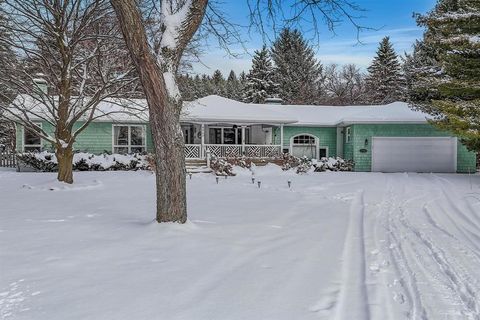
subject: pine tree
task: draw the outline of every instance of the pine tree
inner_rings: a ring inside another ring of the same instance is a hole
[[[316,60],[314,51],[303,38],[301,33],[297,30],[284,29],[280,34],[278,39],[274,42],[271,50],[273,59],[275,66],[275,77],[276,81],[279,85],[279,93],[284,103],[297,104],[315,104],[318,90],[318,83],[322,73],[322,65]]]
[[[232,70],[231,70],[227,79],[225,88],[226,92],[226,97],[230,99],[238,100],[242,99],[241,98],[240,84],[234,71]]]
[[[212,76],[211,81],[213,88],[213,94],[217,95],[224,96],[226,95],[225,84],[225,80],[221,71],[217,69],[218,70],[215,70]]]
[[[246,81],[243,100],[246,102],[255,103],[264,103],[265,99],[276,94],[277,85],[274,81],[274,72],[271,60],[265,44],[262,49],[256,51],[252,60],[252,67],[246,77]]]
[[[439,0],[434,9],[426,15],[417,15],[417,24],[426,28],[422,41],[417,44],[409,62],[409,100],[413,106],[434,116],[432,123],[441,129],[446,130],[463,138],[463,142],[472,150],[480,151],[480,14],[480,2],[476,0]]]
[[[384,37],[380,44],[375,57],[372,63],[368,68],[368,75],[366,79],[367,89],[369,93],[369,99],[371,103],[378,104],[385,104],[404,99],[404,80],[400,63],[391,43],[389,37]]]

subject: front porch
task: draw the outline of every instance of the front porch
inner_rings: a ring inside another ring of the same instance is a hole
[[[277,143],[283,140],[283,124],[278,125],[262,124],[247,124],[203,123],[182,123],[182,129],[185,141],[185,155],[186,159],[205,159],[208,157],[218,157],[220,158],[245,156],[251,158],[273,158],[282,155],[283,151],[282,145]],[[275,137],[275,131],[280,132],[279,137]],[[278,127],[280,130],[273,130]]]

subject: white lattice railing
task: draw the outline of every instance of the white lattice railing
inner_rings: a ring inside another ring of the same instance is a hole
[[[185,158],[188,159],[200,159],[201,157],[201,145],[195,144],[186,144],[185,147]]]
[[[246,145],[245,148],[245,156],[255,158],[270,158],[278,156],[280,156],[282,152],[281,146],[279,145]]]
[[[220,157],[238,157],[242,155],[242,146],[240,145],[231,145],[211,144],[206,144],[204,147],[210,151],[211,156]]]
[[[185,144],[185,158],[190,159],[200,159],[206,156],[207,149],[209,150],[211,156],[224,158],[227,157],[239,157],[243,155],[253,158],[270,158],[280,156],[282,153],[282,147],[279,145],[245,145],[243,148],[242,145],[208,144],[204,144],[204,149],[202,154],[200,144]]]

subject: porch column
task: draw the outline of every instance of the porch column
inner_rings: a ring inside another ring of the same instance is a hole
[[[284,133],[283,128],[284,130],[284,126],[282,123],[280,126],[280,153],[283,154],[283,147]]]
[[[205,128],[205,126],[202,122],[201,127],[201,141],[200,154],[200,158],[203,159],[204,159],[205,155],[204,152],[205,136],[204,132]]]
[[[242,126],[241,129],[241,134],[242,140],[241,138],[242,150],[242,154],[245,155],[245,140],[246,142],[245,135],[245,126]]]

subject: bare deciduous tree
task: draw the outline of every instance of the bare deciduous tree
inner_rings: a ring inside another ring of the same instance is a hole
[[[184,144],[179,119],[182,106],[182,101],[175,78],[182,55],[197,31],[201,28],[214,34],[221,45],[228,50],[228,45],[233,42],[242,42],[235,25],[219,11],[219,2],[204,0],[163,0],[152,2],[151,9],[147,9],[134,0],[111,0],[119,21],[125,41],[140,78],[149,107],[150,121],[155,149],[155,156],[157,188],[157,222],[185,222],[187,218],[185,181]],[[277,25],[281,16],[282,26],[295,24],[309,15],[310,24],[317,31],[318,19],[324,19],[331,30],[343,17],[355,23],[355,18],[350,11],[359,9],[348,0],[320,0],[316,1],[298,0],[287,1],[279,0],[245,0],[250,12],[251,24],[264,35],[266,23]],[[144,26],[145,12],[149,12],[148,17],[154,21],[152,30],[147,30]],[[283,9],[288,7],[289,16]]]
[[[361,72],[359,68],[353,64],[344,65],[342,68],[335,64],[331,64],[325,68],[322,83],[322,92],[323,94],[320,103],[331,105],[356,105],[366,102],[365,91],[365,77]]]
[[[0,80],[2,84],[19,95],[10,105],[0,105],[3,110],[3,115],[32,131],[54,146],[59,168],[57,180],[69,183],[73,182],[72,164],[73,156],[73,145],[77,137],[93,120],[105,114],[99,114],[97,107],[101,101],[114,96],[125,88],[132,85],[134,79],[131,75],[134,69],[130,62],[110,4],[104,0],[28,0],[5,0],[2,7],[8,16],[8,24],[4,27],[10,31],[11,38],[1,37],[0,42],[13,48],[17,54],[20,62],[11,66],[7,77]],[[34,119],[40,119],[54,128],[54,135],[35,123]]]

